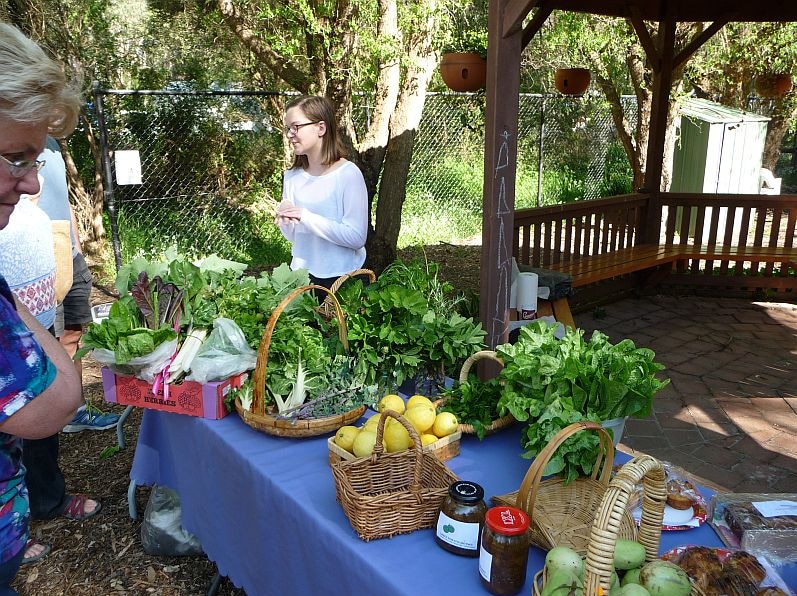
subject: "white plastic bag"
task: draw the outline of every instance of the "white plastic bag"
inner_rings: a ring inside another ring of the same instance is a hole
[[[191,363],[191,371],[186,380],[202,383],[226,379],[230,377],[255,368],[257,357],[257,352],[250,348],[241,329],[232,319],[219,318],[214,321],[214,328],[195,356]]]
[[[96,348],[91,352],[91,356],[98,362],[104,365],[117,374],[132,376],[142,379],[149,383],[153,382],[157,374],[161,372],[170,361],[177,347],[178,340],[176,339],[165,342],[156,347],[154,351],[144,356],[136,357],[123,364],[117,364],[114,352],[106,349]]]
[[[197,537],[183,528],[181,524],[181,508],[179,496],[174,490],[161,486],[155,485],[152,490],[146,508],[141,528],[141,540],[144,551],[149,554],[161,556],[182,556],[202,554],[203,552],[201,544]]]

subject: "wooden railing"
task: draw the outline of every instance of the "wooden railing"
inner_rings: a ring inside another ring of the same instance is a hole
[[[583,257],[607,253],[643,243],[673,244],[694,247],[745,247],[746,254],[783,248],[786,256],[782,262],[761,262],[731,259],[732,249],[727,258],[710,260],[695,258],[679,261],[665,283],[707,286],[738,287],[795,291],[795,265],[790,255],[794,252],[797,221],[797,195],[712,195],[681,193],[664,193],[655,199],[646,194],[634,194],[534,209],[519,210],[515,213],[513,253],[519,263],[541,268],[571,262]]]

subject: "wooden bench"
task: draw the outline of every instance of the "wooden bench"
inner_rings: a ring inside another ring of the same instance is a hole
[[[656,199],[643,193],[516,211],[513,234],[513,253],[519,265],[551,269],[572,275],[574,288],[616,278],[611,287],[597,286],[580,295],[586,303],[593,298],[597,299],[608,290],[624,291],[664,281],[667,286],[685,286],[693,288],[721,288],[726,295],[729,289],[750,295],[763,291],[774,292],[787,299],[795,299],[797,291],[797,195],[700,195],[684,193],[661,193]]]
[[[717,261],[735,263],[741,268],[745,262],[756,263],[786,263],[797,264],[797,248],[781,247],[733,247],[705,245],[694,246],[671,244],[642,244],[592,256],[582,257],[549,265],[551,269],[567,273],[573,277],[573,287],[583,286],[627,274],[657,268],[661,274],[668,274],[676,262],[690,260]]]

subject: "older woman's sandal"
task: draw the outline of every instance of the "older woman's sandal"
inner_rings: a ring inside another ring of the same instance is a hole
[[[101,509],[101,503],[95,499],[90,499],[96,501],[96,506],[91,512],[86,512],[85,508],[86,502],[91,498],[83,494],[78,494],[69,496],[69,500],[61,515],[68,519],[78,521],[83,521],[95,516]]]

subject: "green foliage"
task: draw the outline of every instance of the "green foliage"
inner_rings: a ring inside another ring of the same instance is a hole
[[[486,433],[486,427],[500,417],[498,403],[502,388],[498,378],[494,378],[485,382],[480,380],[476,375],[472,375],[465,383],[456,383],[450,388],[445,390],[440,396],[446,402],[437,410],[455,413],[460,424],[468,424],[472,425],[479,439],[483,439]]]
[[[651,415],[654,394],[667,385],[669,380],[661,381],[654,376],[665,367],[654,361],[654,352],[649,349],[636,347],[632,341],[627,339],[612,345],[603,333],[595,331],[589,341],[584,340],[583,331],[568,328],[564,337],[558,340],[554,335],[554,327],[537,320],[522,328],[517,343],[498,346],[495,350],[505,364],[498,377],[505,383],[498,405],[502,413],[510,412],[518,421],[528,422],[522,442],[528,457],[536,456],[558,431],[572,423],[587,419],[598,422],[629,416],[646,417]],[[588,475],[595,460],[596,439],[581,437],[589,433],[580,433],[567,441],[562,451],[550,462],[544,474],[562,473],[568,483],[582,473]]]

